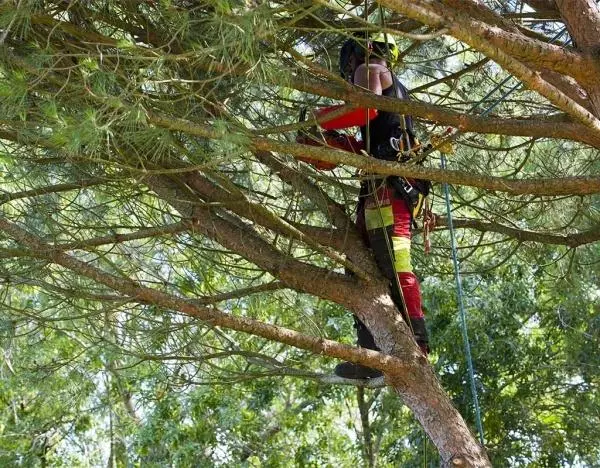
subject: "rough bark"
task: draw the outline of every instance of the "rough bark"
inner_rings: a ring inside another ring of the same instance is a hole
[[[595,65],[594,69],[600,68],[600,10],[597,4],[594,0],[556,0],[556,4],[572,38],[578,50],[590,60]],[[595,115],[600,117],[600,84],[598,81],[598,74],[597,73],[585,80],[584,85],[586,89],[594,111]]]
[[[570,98],[588,111],[593,112],[592,104],[589,99],[587,93],[577,81],[570,77],[561,74],[554,71],[542,69],[540,72],[542,78],[554,86]]]
[[[600,10],[597,4],[594,0],[554,0],[557,7],[577,48],[582,51],[592,54],[600,52]]]
[[[408,328],[397,315],[395,307],[388,295],[387,288],[378,292],[368,289],[363,291],[355,304],[351,304],[350,308],[367,326],[372,332],[377,344],[383,352],[401,357],[409,349],[413,357],[410,361],[413,365],[400,375],[386,375],[386,381],[392,385],[404,402],[411,410],[439,451],[444,466],[463,466],[476,467],[491,466],[484,449],[477,441],[444,392],[425,356],[420,353]]]

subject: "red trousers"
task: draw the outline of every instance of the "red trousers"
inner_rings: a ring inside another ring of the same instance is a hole
[[[411,230],[411,215],[406,202],[391,188],[383,181],[368,182],[367,191],[363,189],[357,215],[357,225],[366,243],[374,253],[377,264],[386,278],[390,281],[392,297],[397,307],[403,314],[412,327],[417,342],[426,350],[428,339],[421,302],[421,294],[419,282],[412,270],[410,254]]]

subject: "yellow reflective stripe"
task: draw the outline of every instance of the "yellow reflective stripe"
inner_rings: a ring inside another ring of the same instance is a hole
[[[391,237],[392,242],[394,254],[394,268],[397,273],[404,272],[412,272],[411,257],[410,251],[411,241],[410,239],[403,237]]]
[[[414,206],[412,210],[412,214],[413,218],[417,218],[419,215],[422,209],[425,198],[421,193],[420,194],[419,192],[417,201]]]
[[[365,222],[367,230],[372,230],[389,226],[393,225],[394,219],[393,213],[391,204],[377,208],[371,209],[365,209]]]

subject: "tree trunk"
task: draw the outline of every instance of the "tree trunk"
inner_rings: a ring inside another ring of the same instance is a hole
[[[268,244],[254,236],[252,231],[233,225],[226,226],[225,221],[206,210],[200,215],[192,208],[202,200],[184,187],[165,177],[143,179],[159,196],[168,202],[183,215],[194,217],[200,231],[269,272],[292,289],[316,295],[345,306],[366,324],[382,352],[397,358],[403,364],[386,375],[386,380],[414,413],[437,448],[444,463],[455,466],[490,467],[487,455],[443,390],[427,359],[417,345],[409,328],[402,318],[390,296],[387,280],[379,278],[371,282],[361,281],[333,273],[323,274],[316,268],[281,255]],[[358,265],[365,270],[372,270],[373,265]]]
[[[430,364],[417,345],[410,330],[401,318],[387,291],[387,285],[383,284],[380,289],[358,290],[354,296],[355,301],[350,308],[367,326],[372,333],[377,344],[383,352],[399,358],[406,364],[401,373],[386,374],[386,382],[394,387],[399,396],[415,415],[438,450],[444,466],[479,467],[486,467],[491,465],[484,448],[478,442],[460,414],[453,405],[441,386]]]
[[[594,0],[556,0],[555,2],[566,25],[576,48],[580,50],[583,54],[587,55],[600,66],[600,9]],[[593,109],[593,113],[600,118],[600,84],[596,78],[587,82],[584,86],[586,90]]]

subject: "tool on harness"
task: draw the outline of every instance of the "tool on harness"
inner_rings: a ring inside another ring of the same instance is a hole
[[[389,143],[392,148],[398,152],[403,153],[410,149],[412,151],[418,151],[421,147],[420,141],[412,135],[404,133],[399,137],[390,137]],[[415,144],[410,147],[408,141],[410,137],[414,138]]]
[[[431,208],[429,201],[425,199],[423,207],[423,229],[424,251],[426,255],[430,253],[431,249],[430,233],[434,230],[436,222],[436,218]]]
[[[376,154],[378,159],[390,161],[400,162],[404,163],[416,158],[422,149],[421,143],[410,130],[405,130],[400,127],[393,130],[391,135],[387,141],[378,145],[375,149],[374,154]]]
[[[424,206],[426,198],[429,194],[431,189],[431,183],[429,180],[421,179],[410,179],[398,176],[388,177],[388,183],[403,200],[407,203],[411,216],[411,222],[414,228],[418,227],[415,220],[421,213]]]

